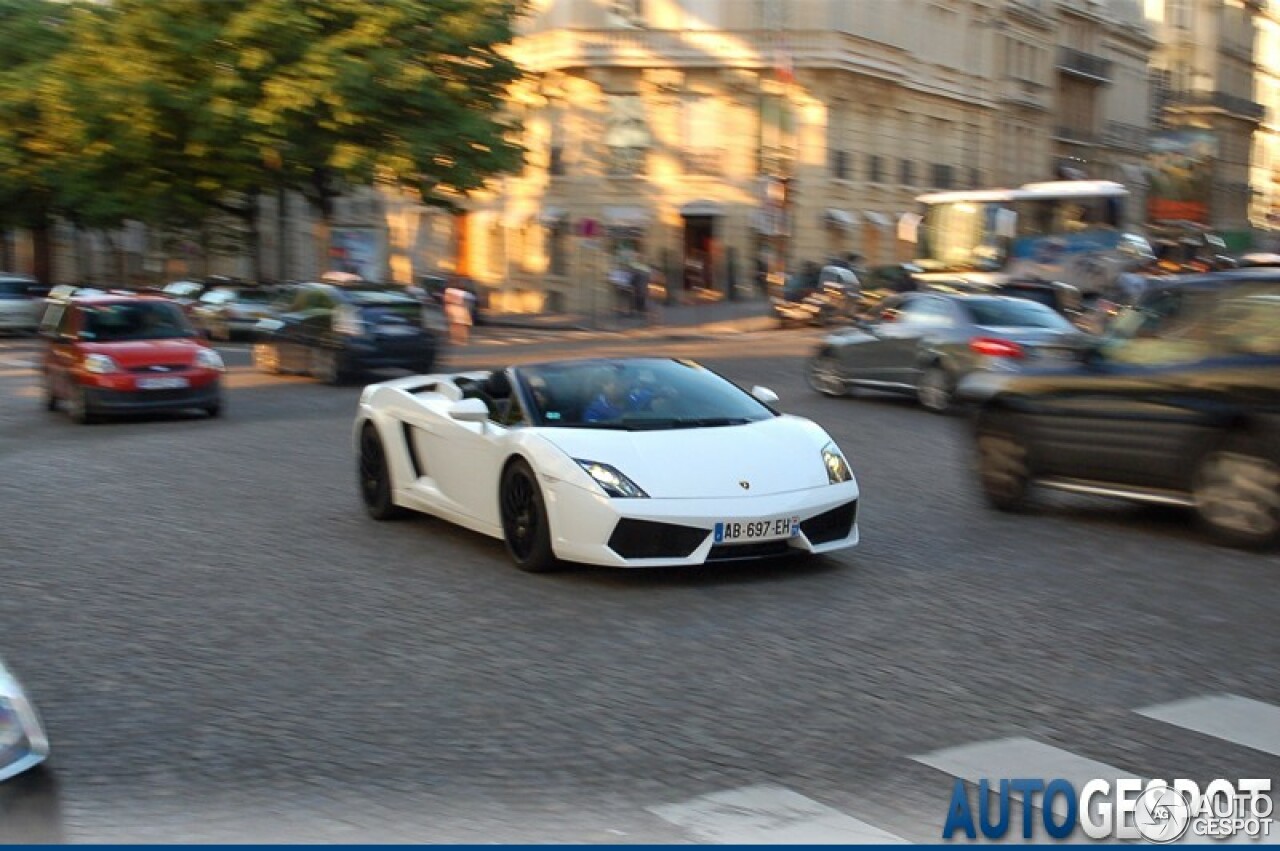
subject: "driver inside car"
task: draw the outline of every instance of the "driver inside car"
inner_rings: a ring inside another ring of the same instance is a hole
[[[656,395],[646,387],[631,387],[618,374],[610,374],[604,378],[599,391],[583,411],[582,421],[590,423],[615,421],[627,414],[650,409]]]

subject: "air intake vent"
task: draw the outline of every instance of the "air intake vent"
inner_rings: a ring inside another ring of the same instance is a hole
[[[710,530],[679,525],[625,518],[618,522],[609,541],[610,548],[620,556],[627,559],[654,558],[686,558],[710,535]]]
[[[855,500],[801,522],[801,530],[812,545],[816,545],[841,540],[849,536],[856,519],[857,500]]]

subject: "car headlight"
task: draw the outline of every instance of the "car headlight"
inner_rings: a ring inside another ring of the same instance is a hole
[[[37,715],[16,680],[0,665],[0,782],[28,769],[43,761],[48,753],[48,742]]]
[[[826,445],[822,450],[823,461],[827,471],[830,485],[850,481],[854,476],[847,462],[833,441]]]
[[[219,370],[225,370],[224,361],[216,351],[211,349],[201,349],[197,351],[196,360],[196,366],[205,368]]]
[[[624,498],[648,498],[648,494],[618,470],[610,465],[588,460],[575,459],[576,463],[611,497]]]
[[[111,357],[103,354],[94,353],[86,355],[83,365],[84,370],[89,373],[96,374],[104,374],[118,372],[120,368]]]

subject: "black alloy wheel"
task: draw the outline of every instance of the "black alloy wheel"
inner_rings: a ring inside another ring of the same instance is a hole
[[[384,449],[376,428],[372,423],[366,423],[361,432],[359,444],[359,482],[362,500],[370,517],[378,521],[387,521],[401,518],[409,512],[393,502],[392,495],[392,484]]]
[[[73,422],[80,424],[92,424],[96,418],[88,405],[87,392],[82,385],[72,382],[69,391],[66,405],[68,415]]]
[[[925,369],[920,378],[917,388],[918,402],[928,411],[938,414],[947,414],[953,410],[956,381],[952,374],[939,364],[932,364]]]
[[[550,533],[544,501],[534,473],[524,460],[517,460],[508,465],[503,475],[500,492],[500,511],[507,550],[520,570],[536,573],[553,570],[558,566],[551,546]]]
[[[824,395],[834,397],[848,396],[848,387],[841,375],[838,359],[827,355],[819,355],[810,359],[806,367],[806,376],[809,386],[814,390]]]

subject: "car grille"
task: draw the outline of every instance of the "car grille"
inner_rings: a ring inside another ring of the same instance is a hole
[[[710,530],[693,527],[627,518],[623,518],[617,524],[609,540],[609,547],[620,556],[627,559],[652,558],[686,558],[710,535]]]
[[[707,562],[719,562],[749,559],[758,559],[785,556],[798,551],[790,546],[787,539],[760,542],[716,545],[712,547],[707,558]]]
[[[856,519],[857,501],[855,500],[800,522],[801,530],[812,545],[816,545],[844,539],[849,535]]]
[[[128,368],[128,372],[132,373],[143,374],[159,373],[164,374],[184,371],[190,367],[184,364],[159,364]]]

